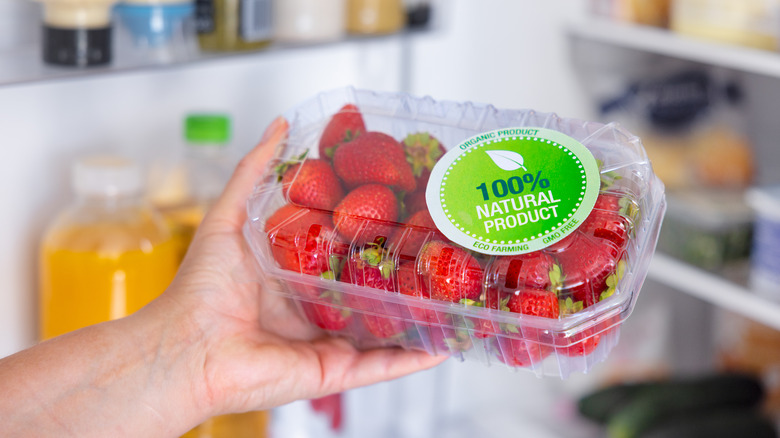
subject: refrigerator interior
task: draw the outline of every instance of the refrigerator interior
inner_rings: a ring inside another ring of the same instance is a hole
[[[5,205],[0,220],[0,277],[5,281],[0,293],[0,358],[36,343],[36,273],[39,241],[46,225],[70,195],[67,163],[89,152],[122,152],[145,162],[181,143],[180,124],[184,114],[191,111],[223,111],[232,115],[235,127],[232,146],[240,156],[251,148],[276,115],[320,91],[345,86],[432,96],[437,99],[485,102],[503,108],[530,108],[583,119],[600,119],[594,100],[635,74],[692,62],[573,38],[566,29],[571,20],[588,21],[585,2],[485,0],[436,1],[437,25],[425,32],[263,52],[181,64],[0,85],[0,125],[7,156],[0,163],[0,197]],[[351,391],[344,395],[344,428],[339,437],[463,437],[467,436],[600,437],[604,431],[578,417],[574,403],[581,394],[609,382],[671,374],[692,374],[713,368],[715,361],[714,330],[721,308],[649,278],[633,313],[621,330],[620,342],[607,360],[587,375],[575,375],[566,380],[537,378],[530,373],[449,360],[438,368],[395,381]],[[774,77],[719,68],[740,78],[747,103],[744,115],[755,146],[758,180],[763,183],[780,183],[780,150],[775,143],[780,133],[773,111],[780,96],[780,82]],[[275,437],[326,437],[331,433],[323,416],[313,413],[305,400],[274,410],[272,432]],[[0,25],[0,55],[37,42],[35,33],[13,21],[14,26]],[[36,27],[30,8],[14,0],[0,6]],[[11,55],[0,59],[0,70],[14,61]]]

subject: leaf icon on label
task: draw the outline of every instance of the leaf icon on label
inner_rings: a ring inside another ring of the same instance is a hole
[[[500,150],[489,150],[485,151],[497,166],[501,168],[502,170],[511,171],[519,169],[527,170],[524,165],[524,160],[521,154],[512,151]]]

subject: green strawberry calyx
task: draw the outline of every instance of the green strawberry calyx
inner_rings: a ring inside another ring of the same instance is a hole
[[[361,131],[359,130],[353,132],[351,129],[347,129],[342,140],[332,146],[324,148],[324,153],[328,159],[332,160],[334,155],[337,148],[344,143],[350,142],[356,138],[360,135]]]
[[[601,186],[601,190],[608,189],[613,185],[615,181],[623,177],[614,171],[603,172],[604,161],[596,159],[600,174]]]
[[[368,247],[362,249],[359,258],[370,266],[378,268],[383,278],[389,279],[394,271],[395,266],[392,260],[385,259],[385,251],[381,248],[380,244],[373,243],[366,246]]]
[[[607,277],[606,281],[607,289],[600,294],[599,301],[601,301],[612,296],[615,292],[619,283],[619,280],[622,279],[625,273],[626,263],[622,258],[618,263],[616,268],[616,272]]]
[[[562,288],[563,284],[564,276],[561,269],[560,265],[556,264],[553,264],[548,274],[550,282],[550,287],[553,292],[557,295],[559,290]]]
[[[574,301],[570,296],[565,299],[559,299],[559,315],[568,315],[576,313],[584,309],[584,303],[581,301]]]
[[[276,166],[274,170],[277,176],[277,182],[281,182],[284,176],[289,169],[295,165],[302,163],[306,158],[308,154],[308,149],[301,154],[297,157],[291,160],[286,161]]]
[[[408,162],[412,168],[413,176],[418,177],[421,175],[424,167],[431,171],[443,153],[439,141],[426,132],[410,134],[403,140],[404,148],[406,152]]]

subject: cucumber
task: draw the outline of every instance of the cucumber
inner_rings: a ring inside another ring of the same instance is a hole
[[[607,426],[609,438],[636,438],[657,425],[670,420],[682,418],[709,410],[723,410],[728,408],[745,409],[757,406],[765,396],[761,382],[754,376],[737,374],[723,374],[688,380],[680,380],[641,390],[627,403],[610,417]]]
[[[600,389],[584,396],[578,400],[577,407],[580,414],[585,417],[599,424],[606,424],[610,417],[618,410],[624,406],[638,394],[644,390],[670,384],[668,382],[639,382],[635,383],[627,383],[617,384]]]
[[[755,410],[747,409],[721,411],[717,410],[689,416],[683,419],[673,420],[659,424],[647,433],[641,435],[642,438],[741,438],[745,437],[754,438],[777,438],[777,433],[773,422]]]

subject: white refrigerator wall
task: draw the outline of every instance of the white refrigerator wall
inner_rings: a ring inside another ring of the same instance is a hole
[[[92,75],[70,80],[35,82],[25,85],[0,87],[0,125],[7,158],[0,161],[0,198],[4,204],[0,218],[0,272],[0,358],[36,342],[36,273],[39,240],[48,221],[70,201],[69,166],[74,157],[93,152],[120,152],[145,161],[180,145],[182,115],[192,111],[226,111],[234,120],[234,148],[242,154],[251,148],[273,117],[317,92],[346,85],[389,91],[407,91],[440,99],[486,102],[505,108],[532,108],[572,117],[587,117],[587,106],[572,68],[563,25],[570,15],[580,13],[581,3],[567,0],[540,2],[531,0],[440,0],[435,31],[404,37],[359,40],[319,47],[282,49],[159,69]]]

